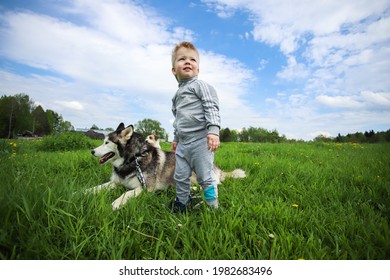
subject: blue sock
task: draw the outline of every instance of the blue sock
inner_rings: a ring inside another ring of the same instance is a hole
[[[204,197],[206,201],[207,205],[212,206],[216,208],[218,208],[218,204],[217,195],[215,188],[212,184],[211,186],[207,187],[204,191]]]

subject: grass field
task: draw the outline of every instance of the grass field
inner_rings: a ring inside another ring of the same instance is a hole
[[[310,143],[284,144],[264,144],[224,143],[217,152],[215,161],[224,170],[243,168],[247,174],[246,179],[229,179],[219,186],[220,209],[211,212],[204,206],[185,214],[172,214],[166,206],[175,196],[173,189],[159,194],[145,192],[115,213],[111,209],[111,202],[123,192],[122,188],[93,195],[83,195],[80,191],[107,181],[111,172],[110,166],[99,166],[96,158],[92,157],[88,149],[60,152],[45,152],[38,149],[39,141],[3,141],[0,148],[0,259],[181,259],[226,259],[230,260],[277,259],[281,260],[314,259],[318,260],[331,259],[390,259],[390,234],[389,230],[390,212],[390,144],[374,144],[370,145]],[[275,236],[271,251],[268,246],[269,233]]]

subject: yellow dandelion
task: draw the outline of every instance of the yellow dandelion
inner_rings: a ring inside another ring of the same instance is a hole
[[[292,207],[297,208],[298,208],[299,205],[297,204],[292,204]]]

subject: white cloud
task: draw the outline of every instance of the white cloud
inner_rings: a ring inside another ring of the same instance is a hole
[[[328,35],[337,32],[347,24],[358,22],[368,17],[382,13],[387,8],[389,4],[387,0],[379,0],[373,2],[369,0],[357,0],[352,2],[348,0],[334,0],[315,2],[304,0],[287,1],[281,0],[265,0],[261,1],[251,0],[202,0],[207,4],[210,9],[214,9],[218,15],[224,17],[234,15],[235,9],[241,9],[250,13],[254,23],[254,35],[256,39],[274,45],[279,45],[286,54],[295,51],[298,44],[308,32],[314,35],[314,37]]]
[[[169,21],[165,18],[161,17],[149,6],[137,4],[131,1],[117,1],[103,0],[99,1],[89,0],[80,0],[78,1],[71,1],[71,6],[64,8],[64,12],[71,13],[83,18],[89,25],[90,29],[96,30],[101,33],[109,37],[113,40],[125,43],[128,47],[153,44],[157,44],[168,41],[172,35],[168,30]]]
[[[316,98],[320,103],[330,107],[358,109],[363,107],[363,105],[361,102],[357,101],[355,96],[333,96],[321,95]]]
[[[344,88],[352,94],[362,90],[385,90],[389,88],[389,79],[384,77],[390,68],[390,51],[388,45],[390,41],[389,29],[390,25],[390,18],[388,14],[382,14],[389,7],[389,2],[385,0],[372,2],[367,0],[352,1],[324,1],[315,3],[304,1],[255,1],[222,0],[218,1],[208,1],[209,5],[216,2],[220,5],[224,4],[227,9],[238,8],[246,10],[254,16],[254,27],[253,32],[256,40],[272,45],[278,45],[287,58],[287,64],[282,71],[278,73],[278,77],[290,81],[294,79],[310,78],[312,83],[314,79],[319,79],[326,83],[332,83],[337,77],[344,76]],[[324,80],[317,74],[326,72],[331,75]],[[295,59],[300,53],[304,54],[298,63]],[[359,83],[359,87],[352,87],[355,82]],[[325,86],[332,88],[332,84]]]
[[[376,110],[380,111],[382,110],[386,110],[390,111],[390,93],[378,93],[367,91],[362,91],[359,95],[337,96],[333,96],[321,95],[316,98],[318,102],[330,107],[336,108],[359,109]]]
[[[7,94],[24,92],[47,109],[52,109],[61,114],[75,126],[87,127],[93,124],[103,127],[115,127],[119,122],[134,123],[145,118],[151,118],[159,120],[167,131],[172,131],[171,99],[177,88],[177,83],[171,72],[171,51],[174,44],[181,40],[193,40],[194,32],[179,26],[171,26],[170,21],[157,15],[152,8],[122,1],[86,1],[72,1],[61,8],[62,18],[26,11],[7,12],[1,15],[0,40],[4,42],[0,46],[1,55],[19,63],[40,71],[40,74],[17,75],[10,69],[4,69],[0,74],[0,82]],[[242,128],[242,122],[238,121],[241,112],[247,112],[248,117],[257,121],[260,115],[251,109],[243,99],[244,92],[253,76],[251,72],[237,60],[211,52],[201,50],[201,77],[217,89],[222,105],[221,112],[225,127]]]
[[[223,18],[228,18],[234,15],[235,11],[234,8],[237,8],[235,7],[231,8],[230,5],[231,7],[233,3],[231,2],[227,4],[222,1],[214,1],[202,0],[202,2],[206,3],[206,4],[209,9],[209,11],[214,12],[220,17]]]
[[[309,72],[306,68],[306,64],[299,63],[297,62],[295,57],[290,55],[288,57],[288,65],[285,67],[283,67],[283,70],[277,73],[277,77],[281,78],[282,79],[290,81],[292,80],[303,79],[309,76]]]
[[[368,91],[363,91],[361,94],[362,98],[369,104],[369,107],[377,107],[385,109],[390,110],[390,94],[389,92],[385,93],[376,93]]]
[[[200,68],[199,78],[203,79],[211,84],[217,91],[220,102],[221,115],[223,123],[222,124],[223,127],[228,127],[232,129],[240,129],[246,126],[263,123],[262,119],[257,111],[251,108],[250,104],[247,104],[245,100],[245,95],[251,84],[256,79],[252,71],[248,70],[241,62],[212,52],[200,52]],[[248,124],[243,123],[243,114],[245,115],[245,119],[248,120]]]
[[[256,69],[260,71],[264,69],[265,69],[266,65],[270,62],[269,61],[265,59],[261,59],[259,63],[259,67]]]
[[[271,46],[277,46],[286,58],[286,65],[277,73],[278,83],[286,87],[282,94],[267,98],[266,102],[270,107],[266,116],[273,116],[278,122],[278,127],[289,136],[301,135],[294,130],[308,131],[305,136],[309,138],[320,131],[330,133],[341,132],[350,129],[362,130],[365,125],[388,126],[389,122],[389,103],[390,78],[390,47],[390,16],[389,12],[390,5],[388,0],[373,1],[369,0],[359,0],[355,1],[343,0],[315,1],[297,0],[292,1],[274,0],[257,1],[253,0],[204,0],[210,9],[215,8],[218,15],[222,14],[232,16],[238,10],[246,12],[253,25],[253,36],[256,41]],[[329,114],[329,110],[335,111]]]
[[[2,53],[17,61],[34,67],[52,71],[69,77],[76,80],[102,86],[133,89],[140,90],[151,85],[149,81],[152,76],[159,81],[161,86],[157,90],[170,88],[170,69],[169,58],[171,49],[167,41],[164,41],[164,36],[156,36],[162,40],[160,44],[153,42],[145,45],[142,39],[136,46],[134,40],[129,46],[128,42],[133,38],[121,40],[116,33],[116,25],[112,26],[115,37],[110,36],[104,24],[104,33],[99,30],[77,25],[42,15],[27,13],[8,13],[5,19],[9,25],[9,29],[2,36],[5,43],[1,48]]]
[[[77,101],[55,101],[55,103],[66,108],[74,110],[82,110],[84,109],[84,105]]]

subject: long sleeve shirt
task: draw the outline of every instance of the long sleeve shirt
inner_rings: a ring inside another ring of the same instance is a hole
[[[200,139],[210,134],[220,135],[219,134],[221,123],[219,111],[219,100],[215,89],[204,81],[198,80],[196,76],[189,79],[183,80],[179,82],[179,88],[174,96],[172,100],[172,111],[175,118],[174,125],[174,141],[186,144]]]

